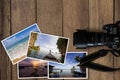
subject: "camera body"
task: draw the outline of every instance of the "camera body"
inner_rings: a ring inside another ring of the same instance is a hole
[[[73,36],[73,45],[76,46],[76,47],[81,49],[82,48],[83,49],[84,48],[96,46],[106,46],[113,49],[116,49],[120,47],[120,37],[118,29],[119,31],[118,27],[119,29],[119,24],[120,22],[118,22],[114,24],[108,24],[103,26],[103,30],[105,30],[105,32],[89,32],[85,30],[76,30],[78,31],[74,33]]]

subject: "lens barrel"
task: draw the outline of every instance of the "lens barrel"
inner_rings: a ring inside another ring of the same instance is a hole
[[[84,48],[96,46],[101,46],[106,45],[110,47],[112,47],[119,44],[119,36],[117,35],[113,35],[101,32],[89,32],[85,30],[76,30],[78,31],[74,33],[73,36],[73,45],[77,47],[78,48],[82,48],[80,49]],[[116,39],[115,41],[116,38],[118,43],[116,43]]]

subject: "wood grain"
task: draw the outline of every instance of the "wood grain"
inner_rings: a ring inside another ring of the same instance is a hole
[[[46,33],[52,34],[53,35],[62,36],[62,31],[63,33],[62,28],[62,0],[51,0],[53,1],[49,0],[37,0],[37,22],[41,30],[41,32]],[[49,79],[45,79],[43,80],[47,80]],[[41,80],[40,78],[39,80]]]
[[[37,22],[40,27],[41,31],[44,33],[49,33],[55,35],[62,36],[62,0],[37,0]]]
[[[89,3],[88,5],[88,0],[63,0],[63,36],[68,36],[66,37],[70,38],[69,47],[68,46],[68,51],[79,51],[81,50],[77,50],[73,45],[73,34],[76,30],[77,29],[88,29],[88,24],[89,26],[88,22],[88,18],[89,14],[88,15],[89,9],[88,7]]]
[[[96,31],[100,32],[98,31],[103,31],[102,28],[102,27],[104,24],[113,23],[113,0],[108,0],[110,1],[106,0],[89,0],[89,27],[90,31],[95,31],[96,33]],[[89,70],[89,80],[94,80],[92,79],[97,80],[113,80],[113,73],[111,72],[105,73],[107,72],[101,72],[93,70]],[[113,55],[110,54],[106,56],[107,57],[101,58],[95,61],[96,62],[104,65],[113,67]],[[106,48],[104,47],[98,47],[96,48],[91,48],[89,49],[89,53],[92,53],[100,49]]]
[[[98,47],[85,49],[81,49],[77,50],[73,45],[73,32],[75,32],[77,28],[78,29],[85,29],[91,31],[98,31],[96,32],[103,31],[101,27],[105,24],[112,23],[120,19],[120,8],[119,10],[120,4],[119,6],[120,2],[119,0],[0,0],[0,40],[1,40],[19,31],[36,22],[37,22],[39,27],[43,33],[47,33],[55,35],[62,36],[70,38],[70,42],[69,44],[68,51],[89,51],[89,53],[92,53],[100,49],[107,48],[105,47]],[[0,43],[0,80],[18,80],[17,77],[17,72],[16,65],[14,66],[12,65],[10,60],[7,55],[2,45]],[[89,70],[89,76],[88,80],[119,80],[120,78],[120,71],[108,73],[95,71],[96,70]],[[105,57],[97,60],[95,62],[109,66],[114,67],[120,67],[120,58],[112,57],[114,56],[110,54]],[[47,80],[47,78],[43,78],[45,79],[30,79],[33,80]]]
[[[115,8],[114,12],[115,10],[114,15],[114,21],[116,21],[120,20],[120,8],[119,10],[120,6],[119,3],[120,5],[120,0],[115,0]],[[118,58],[114,57],[114,67],[118,67],[116,68],[120,67],[120,57],[116,57]],[[114,80],[119,80],[120,78],[120,71],[118,71],[114,73]],[[119,29],[120,29],[120,28],[119,27]]]
[[[0,42],[2,40],[2,11],[3,13],[2,9],[3,11],[2,7],[3,5],[2,4],[2,0],[0,0],[0,18],[1,16],[0,21]],[[0,52],[2,52],[2,44],[0,43]],[[1,72],[2,66],[0,66],[0,77],[2,73]],[[0,58],[2,58],[2,55],[0,53]],[[2,61],[0,59],[0,64],[2,64]],[[1,80],[1,76],[0,78]]]
[[[88,0],[63,0],[63,36],[67,36],[66,37],[70,38],[69,46],[68,47],[68,51],[76,52],[77,51],[86,51],[84,50],[77,50],[73,45],[73,34],[76,30],[77,29],[88,29],[88,24],[89,26],[88,22],[88,18],[89,12],[88,14],[89,10],[88,10],[89,8],[88,7],[89,3],[88,5]]]
[[[1,15],[1,24],[0,22],[1,26],[0,27],[1,27],[1,31],[2,35],[1,33],[1,39],[5,39],[4,38],[9,36],[10,34],[10,0],[1,0],[1,9],[2,7],[1,12],[2,10]],[[0,69],[1,73],[0,76],[2,77],[0,79],[3,80],[11,80],[11,62],[8,57],[8,56],[5,51],[3,47],[1,47],[1,51],[0,50],[1,54],[0,52],[1,66],[0,64],[1,68],[1,71]],[[0,45],[1,46],[1,43]]]
[[[11,0],[11,24],[12,34],[13,34],[27,27],[28,26],[29,26],[34,23],[36,22],[36,12],[35,14],[36,10],[35,3],[36,5],[35,0]],[[12,65],[12,80],[14,80],[18,79],[17,74],[17,68],[15,64],[13,67]]]

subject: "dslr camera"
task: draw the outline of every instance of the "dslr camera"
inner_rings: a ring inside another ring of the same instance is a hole
[[[73,38],[73,45],[78,49],[83,49],[88,47],[101,46],[106,46],[110,49],[102,49],[86,56],[82,58],[76,57],[76,58],[81,64],[79,65],[83,66],[93,69],[97,70],[110,72],[112,71],[116,71],[120,70],[120,68],[114,68],[99,64],[92,62],[94,60],[98,58],[106,56],[109,53],[107,52],[111,52],[114,56],[119,57],[120,57],[120,38],[119,31],[120,21],[118,21],[114,24],[108,24],[103,26],[103,28],[104,32],[90,32],[86,30],[80,30],[80,29],[75,32],[74,31]]]
[[[106,32],[90,32],[86,30],[80,30],[80,29],[75,32],[74,31],[73,38],[73,45],[78,49],[83,49],[88,47],[99,46],[106,46],[115,50],[119,48],[120,46],[120,38],[119,31],[120,21],[118,21],[114,24],[108,24],[103,26],[103,30]]]

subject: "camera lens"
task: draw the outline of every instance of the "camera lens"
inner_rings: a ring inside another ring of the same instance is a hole
[[[74,39],[73,40],[73,45],[74,45],[78,48],[86,48],[87,46],[88,41],[87,38],[88,34],[86,30],[79,30],[73,34]]]
[[[103,30],[107,31],[105,33],[103,32],[89,32],[85,30],[77,30],[73,35],[73,45],[77,47],[78,48],[85,48],[95,46],[103,46],[103,45],[113,49],[116,49],[120,47],[120,37],[119,33],[120,21],[118,21],[114,24],[107,24],[103,26]]]
[[[95,46],[100,46],[105,44],[106,42],[106,38],[105,40],[106,35],[103,33],[87,32],[86,30],[79,30],[73,34],[73,45],[77,47],[78,48],[85,48]]]

